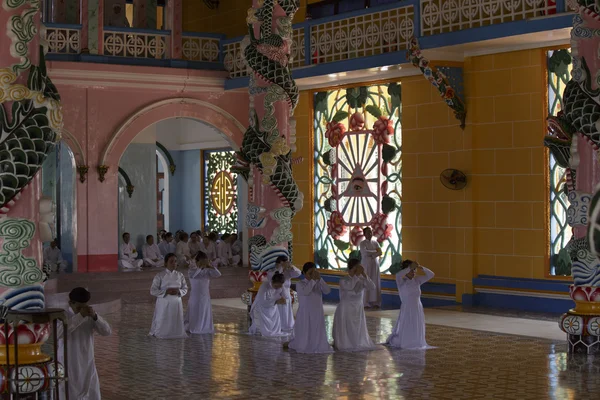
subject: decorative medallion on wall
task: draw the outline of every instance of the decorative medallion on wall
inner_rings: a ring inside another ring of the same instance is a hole
[[[230,171],[236,160],[234,151],[222,150],[224,151],[204,151],[205,169],[205,188],[204,192],[205,212],[205,223],[208,227],[210,231],[215,231],[221,233],[229,232],[230,233],[237,231],[238,216],[237,201],[237,174]]]
[[[401,154],[401,92],[399,83],[390,84],[348,88],[315,94],[315,149],[317,156],[315,160],[315,261],[322,268],[345,268],[348,258],[356,256],[357,247],[364,237],[362,230],[367,226],[372,228],[374,237],[382,247],[381,271],[386,272],[401,262],[401,173],[402,169]]]

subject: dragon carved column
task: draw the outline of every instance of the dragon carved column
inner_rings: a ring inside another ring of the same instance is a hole
[[[246,222],[251,232],[249,242],[250,252],[251,278],[258,286],[279,255],[292,256],[292,243],[291,220],[303,205],[303,196],[293,178],[291,153],[295,140],[295,121],[291,118],[299,98],[298,89],[292,77],[289,64],[292,41],[292,19],[299,6],[299,0],[253,0],[253,7],[249,9],[247,19],[249,34],[244,40],[243,47],[246,62],[250,72],[249,94],[250,100],[249,127],[244,136],[241,149],[237,154],[238,161],[235,169],[249,182],[249,202]]]
[[[566,169],[565,189],[570,203],[567,214],[567,222],[573,229],[573,237],[559,255],[559,259],[570,260],[572,264],[571,273],[574,281],[570,288],[570,296],[577,305],[560,318],[560,328],[567,333],[570,353],[600,354],[600,203],[598,151],[600,144],[600,60],[598,53],[600,46],[600,15],[599,4],[586,0],[578,0],[571,33],[572,60],[573,64],[572,77],[566,86],[563,95],[564,109],[556,116],[548,117],[549,132],[544,141],[559,165]]]
[[[38,172],[47,156],[55,146],[62,128],[62,113],[59,96],[55,87],[47,76],[42,47],[40,45],[40,0],[0,0],[0,96],[0,304],[2,309],[24,310],[44,308],[45,302],[43,286],[46,277],[41,268],[41,242],[51,239],[47,223],[51,209],[48,204],[48,199],[40,198],[40,178]],[[21,394],[38,392],[48,385],[47,376],[54,374],[54,365],[48,363],[49,357],[41,352],[41,345],[49,338],[50,330],[49,324],[20,324],[16,330],[19,342],[19,365],[18,377],[23,380],[19,385]],[[7,383],[8,376],[15,373],[7,363],[5,342],[14,343],[15,335],[11,329],[7,339],[4,329],[0,329],[0,379]]]

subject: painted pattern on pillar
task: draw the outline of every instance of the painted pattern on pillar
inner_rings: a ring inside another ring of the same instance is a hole
[[[237,189],[237,174],[231,170],[236,161],[235,152],[231,151],[204,151],[204,160],[205,164],[204,169],[205,173],[204,182],[205,224],[208,225],[209,231],[215,231],[219,233],[230,233],[237,232],[238,228]]]
[[[290,118],[298,102],[299,93],[289,66],[292,41],[292,19],[299,6],[299,0],[253,0],[253,7],[249,9],[247,20],[249,35],[243,41],[245,60],[252,73],[249,82],[250,104],[250,125],[244,136],[241,150],[237,154],[238,161],[235,170],[248,180],[250,195],[248,207],[248,224],[255,233],[249,240],[251,265],[252,269],[265,271],[273,267],[277,255],[292,256],[291,220],[303,206],[303,197],[293,177],[291,153],[295,142],[295,122]]]
[[[380,271],[387,273],[394,264],[396,268],[401,261],[402,242],[401,233],[402,166],[401,155],[402,144],[401,129],[401,86],[396,83],[356,87],[316,93],[314,98],[315,168],[315,259],[320,268],[344,269],[349,256],[358,256],[358,246],[363,237],[362,230],[368,226],[372,227],[374,236],[382,246],[383,254]]]

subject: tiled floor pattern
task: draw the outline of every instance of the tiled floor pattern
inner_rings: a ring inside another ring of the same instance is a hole
[[[589,371],[584,361],[578,366],[567,358],[565,342],[431,325],[427,327],[428,343],[438,348],[425,351],[406,351],[384,348],[379,351],[363,353],[337,353],[330,355],[305,355],[284,351],[280,342],[244,334],[247,328],[245,310],[213,305],[215,325],[218,332],[215,336],[195,336],[186,340],[157,340],[147,336],[153,312],[152,304],[123,305],[120,314],[107,316],[115,331],[111,337],[98,337],[96,341],[96,358],[104,400],[215,399],[433,399],[536,399],[581,399],[600,393],[600,375],[597,367]],[[391,330],[394,319],[368,315],[369,332],[376,341],[383,342]],[[327,315],[327,329],[331,331],[332,315]]]

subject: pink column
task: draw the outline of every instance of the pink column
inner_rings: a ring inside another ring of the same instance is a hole
[[[167,3],[167,29],[171,31],[170,42],[170,59],[182,59],[182,0],[169,0]]]

